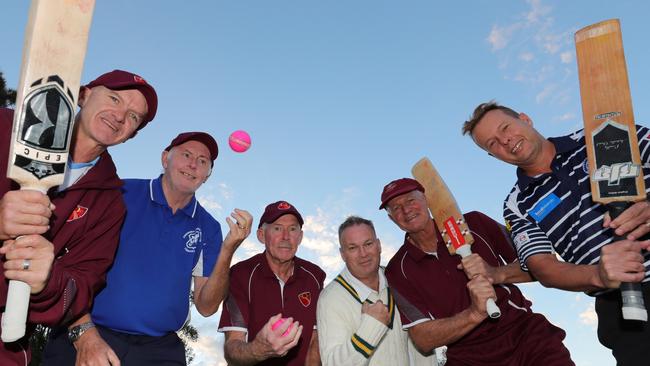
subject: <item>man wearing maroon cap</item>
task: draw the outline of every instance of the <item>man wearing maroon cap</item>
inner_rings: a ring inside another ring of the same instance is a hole
[[[228,289],[230,263],[234,252],[250,233],[253,218],[247,211],[236,209],[226,220],[230,230],[224,241],[220,225],[197,201],[194,193],[209,177],[218,154],[218,144],[209,134],[202,132],[187,132],[177,135],[162,153],[161,160],[164,171],[157,179],[124,179],[123,193],[127,211],[115,260],[107,275],[106,286],[95,299],[91,313],[84,316],[67,328],[55,330],[44,354],[44,365],[136,365],[140,366],[165,364],[184,365],[186,360],[184,347],[176,333],[188,321],[190,286],[194,280],[193,302],[202,316],[210,316],[216,312]]]
[[[80,88],[78,103],[81,109],[76,116],[64,183],[45,194],[30,190],[19,190],[17,184],[6,178],[6,173],[12,126],[13,110],[0,109],[0,214],[0,240],[5,240],[0,254],[5,256],[4,271],[0,272],[0,305],[5,306],[8,280],[19,280],[30,284],[31,292],[28,316],[28,329],[33,329],[33,324],[57,325],[71,322],[87,311],[95,292],[103,286],[105,273],[113,259],[125,210],[120,191],[121,183],[107,148],[126,141],[155,116],[157,104],[155,89],[140,77],[125,71],[115,70]],[[17,342],[0,344],[0,365],[25,365],[30,359],[27,341],[31,332]],[[44,138],[53,133],[52,128],[42,128]],[[43,109],[38,115],[48,115]],[[44,126],[51,122],[41,121]]]
[[[530,281],[530,277],[520,269],[514,250],[500,225],[482,213],[471,212],[464,215],[475,239],[472,249],[474,254],[461,260],[460,256],[450,255],[436,226],[429,213],[423,187],[414,179],[402,178],[387,184],[382,192],[380,209],[385,208],[390,219],[406,233],[404,243],[386,267],[386,275],[400,310],[403,325],[416,346],[422,353],[429,353],[442,346],[447,346],[447,365],[537,365],[554,366],[573,365],[569,352],[562,343],[565,335],[563,330],[550,324],[544,316],[532,312],[530,303],[512,283]],[[489,319],[485,305],[488,298],[495,298],[502,313],[499,319]]]
[[[326,275],[317,265],[294,256],[303,237],[302,226],[303,218],[294,206],[285,201],[278,201],[268,205],[260,219],[257,232],[258,240],[265,244],[265,251],[232,267],[229,294],[225,302],[218,330],[225,333],[224,351],[226,360],[231,364],[240,365],[320,365],[316,327],[316,316],[317,302]]]

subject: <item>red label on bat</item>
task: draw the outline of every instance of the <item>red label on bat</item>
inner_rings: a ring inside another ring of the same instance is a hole
[[[444,221],[444,226],[451,241],[452,245],[456,249],[465,244],[465,240],[454,218],[451,217]]]

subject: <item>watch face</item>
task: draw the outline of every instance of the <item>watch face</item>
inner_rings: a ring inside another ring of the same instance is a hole
[[[74,327],[73,329],[69,330],[68,335],[69,340],[72,342],[76,341],[78,339],[80,331],[79,327]]]

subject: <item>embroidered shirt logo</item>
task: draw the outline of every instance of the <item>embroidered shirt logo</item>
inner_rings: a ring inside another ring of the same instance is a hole
[[[196,228],[195,230],[191,230],[187,232],[183,235],[183,237],[186,241],[184,250],[189,253],[194,253],[198,244],[201,242],[202,238],[202,232],[200,228]]]
[[[588,159],[585,159],[582,164],[582,169],[585,174],[589,174],[589,168]]]
[[[559,197],[553,193],[551,193],[546,197],[538,202],[532,209],[529,213],[531,217],[532,217],[538,222],[542,221],[546,216],[558,206],[561,202]]]
[[[522,233],[517,234],[514,239],[514,242],[517,247],[521,247],[526,244],[531,240],[526,232],[522,232]]]
[[[303,292],[297,295],[300,302],[304,307],[308,307],[311,303],[311,293],[309,292]]]
[[[77,206],[71,213],[66,222],[69,222],[74,221],[83,217],[84,217],[88,210],[88,209],[89,208],[78,205]]]

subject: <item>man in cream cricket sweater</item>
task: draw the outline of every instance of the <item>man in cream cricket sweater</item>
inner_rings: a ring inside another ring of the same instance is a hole
[[[409,361],[409,351],[416,352],[413,346],[409,347],[408,335],[402,328],[400,317],[392,294],[380,265],[381,245],[371,221],[352,215],[342,223],[338,230],[341,256],[346,265],[343,271],[321,292],[317,307],[317,320],[318,336],[322,362],[324,366],[333,365],[395,365],[424,364],[435,365],[435,355],[425,359],[423,355],[415,355],[419,361]]]

